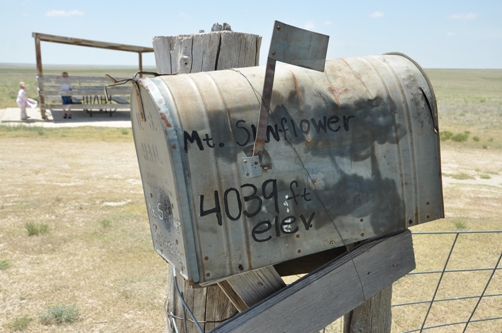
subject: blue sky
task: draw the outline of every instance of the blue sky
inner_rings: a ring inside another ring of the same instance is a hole
[[[228,22],[234,31],[257,34],[263,36],[260,63],[265,65],[274,21],[276,20],[331,36],[327,58],[373,55],[393,51],[406,53],[426,68],[502,68],[502,0],[486,0],[468,1],[464,0],[380,1],[369,0],[341,1],[265,1],[261,0],[247,1],[163,1],[157,0],[141,1],[89,0],[83,1],[37,0],[0,0],[0,63],[35,63],[35,48],[32,32],[142,46],[152,46],[152,37],[196,33],[201,29],[209,31],[214,22]],[[137,54],[95,49],[42,42],[42,59],[44,64],[137,65]],[[155,66],[154,54],[144,56],[144,64]]]

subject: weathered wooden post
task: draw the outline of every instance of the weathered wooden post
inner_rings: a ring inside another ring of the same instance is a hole
[[[344,333],[361,333],[365,332],[378,333],[390,333],[392,324],[391,302],[392,300],[392,285],[390,285],[344,316]]]
[[[41,49],[41,43],[40,39],[37,34],[36,36],[34,33],[35,41],[36,64],[37,74],[37,79],[43,76],[42,56]],[[42,91],[44,87],[43,82],[38,82],[38,92],[37,90],[40,106],[41,115],[42,119],[47,119],[45,106],[43,106],[45,103],[45,96],[40,92]]]
[[[382,291],[415,267],[410,226],[444,217],[442,197],[436,102],[431,84],[418,64],[404,54],[394,54],[326,60],[319,50],[315,34],[275,21],[272,41],[267,68],[260,67],[193,73],[194,68],[203,68],[208,64],[195,56],[208,52],[213,62],[208,69],[218,69],[223,50],[205,47],[199,52],[192,52],[195,37],[187,36],[153,41],[165,53],[158,62],[158,72],[180,74],[134,80],[131,98],[131,119],[154,247],[187,282],[181,280],[183,297],[205,329],[215,333],[283,332],[294,333],[315,332],[369,300],[385,299],[387,305],[390,289]],[[169,323],[179,322],[180,331],[196,332],[178,299],[172,300],[179,291],[169,290]],[[283,286],[277,273],[293,271],[299,262],[302,268],[311,273],[291,285]],[[190,287],[211,286],[217,283],[241,313],[217,326],[218,322],[235,313],[218,289]],[[346,322],[355,331],[364,326],[357,317],[358,308]],[[336,249],[358,244],[333,260]],[[296,65],[275,65],[275,60]],[[323,72],[298,67],[317,69],[320,63]],[[320,263],[316,266],[309,263],[312,258]],[[216,308],[217,316],[208,310]]]
[[[174,74],[191,73],[253,66],[257,66],[259,62],[259,54],[262,36],[225,30],[194,34],[175,36],[158,36],[153,39],[157,73],[162,74]],[[206,287],[194,288],[184,278],[178,277],[177,282],[185,300],[196,316],[202,320],[201,327],[207,332],[238,312],[229,299],[217,284]],[[175,321],[180,333],[199,333],[191,319],[186,319],[186,326],[181,318],[190,318],[185,310],[175,287],[173,269],[168,269],[168,300],[166,306],[167,315],[170,320],[166,331],[174,333],[173,326]]]

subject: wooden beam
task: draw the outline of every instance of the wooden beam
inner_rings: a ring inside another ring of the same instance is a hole
[[[280,276],[272,266],[233,276],[226,280],[218,283],[227,296],[238,310],[241,312],[258,303],[267,297],[286,286],[284,282]]]
[[[79,83],[103,83],[103,86],[110,84],[112,82],[105,76],[88,76],[74,75],[70,75],[69,80],[72,84]],[[61,75],[45,75],[37,77],[38,81],[43,83],[60,85],[62,80]],[[124,77],[114,77],[118,81],[128,79]]]
[[[104,42],[84,39],[68,37],[45,34],[33,32],[32,36],[40,41],[49,42],[72,45],[106,49],[123,51],[132,52],[152,52],[154,51],[152,47],[146,47],[123,44]]]
[[[262,332],[283,332],[294,333],[317,332],[332,322],[350,311],[415,268],[415,264],[412,241],[411,232],[407,230],[399,234],[365,243],[325,265],[291,285],[282,289],[260,303],[239,314],[211,331],[211,333]]]
[[[53,110],[60,110],[65,109],[78,110],[91,109],[89,110],[110,109],[119,109],[130,110],[130,104],[113,104],[69,104],[65,105],[61,104],[45,104],[41,105],[46,109]]]
[[[40,91],[40,94],[47,97],[50,96],[74,96],[81,95],[105,96],[104,90],[104,86],[78,86],[77,88],[70,91],[63,91],[59,90],[59,87]],[[131,91],[131,87],[125,86],[119,86],[113,87],[108,89],[108,95],[125,95],[129,96]]]

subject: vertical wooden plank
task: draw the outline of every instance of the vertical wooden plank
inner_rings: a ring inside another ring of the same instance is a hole
[[[204,322],[206,317],[207,288],[200,288],[196,289],[192,288],[186,288],[184,291],[189,298],[191,303],[190,307],[195,317],[198,321]],[[197,332],[197,328],[196,324],[190,321],[189,332]],[[199,323],[200,326],[203,327],[203,323]]]
[[[261,47],[262,37],[260,36],[256,36],[256,44],[255,61],[255,66],[259,66],[260,51]]]
[[[191,73],[207,71],[212,71],[216,70],[216,63],[218,58],[220,38],[221,34],[219,33],[206,33],[202,34],[195,34],[193,37],[193,53],[192,68]]]
[[[240,46],[236,50],[231,48],[235,45],[241,45],[240,42],[229,43],[229,48],[222,54],[220,41],[223,31],[203,34],[171,36],[158,36],[153,38],[153,46],[155,54],[156,67],[158,74],[176,74],[216,70],[218,60],[225,64],[226,68],[254,66],[257,62],[256,57],[259,52],[259,45],[255,41],[262,38],[253,34],[250,41],[244,43],[245,53]],[[187,304],[191,309],[204,330],[212,329],[239,312],[218,285],[213,285],[203,288],[192,288],[184,278],[178,277],[178,284]],[[168,281],[167,312],[177,317],[184,317],[183,305],[175,290],[172,269],[168,270]],[[186,329],[183,320],[175,319],[177,329],[179,333],[200,333],[187,314]],[[170,318],[167,327],[167,332],[172,333],[176,332]],[[237,33],[242,38],[248,34]]]
[[[220,54],[216,68],[219,70],[240,67],[247,67],[243,64],[256,64],[256,58],[257,39],[255,35],[252,35],[234,32],[223,31],[221,34],[221,39]]]
[[[206,295],[206,306],[205,304],[206,311],[205,324],[203,327],[206,332],[212,329],[221,324],[238,313],[237,309],[233,306],[229,299],[226,296],[222,289],[216,286],[212,286],[207,288]]]
[[[362,332],[383,333],[390,333],[392,324],[391,299],[392,301],[392,285],[389,286],[376,294],[359,306],[344,316],[344,333],[358,333]]]
[[[193,35],[181,35],[176,37],[175,36],[175,41],[173,44],[171,62],[173,74],[177,74],[190,73],[192,68],[192,55]]]
[[[36,59],[37,77],[41,78],[42,76],[43,78],[43,70],[41,54],[41,48],[40,39],[38,35],[39,34],[34,34],[35,40]],[[46,113],[46,108],[42,107],[45,103],[45,96],[41,95],[39,91],[43,91],[44,85],[43,83],[40,79],[38,82],[38,89],[39,93],[38,94],[39,102],[41,106],[41,114],[42,119],[46,119],[47,118]]]
[[[162,74],[172,74],[171,59],[171,52],[172,48],[171,43],[172,38],[164,36],[157,36],[153,38],[153,45],[156,65],[156,69],[157,73]]]

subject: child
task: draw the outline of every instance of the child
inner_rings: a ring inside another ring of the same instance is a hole
[[[62,74],[62,78],[61,91],[71,91],[72,89],[72,85],[69,81],[67,72],[63,72]],[[65,105],[67,105],[72,104],[72,100],[71,96],[62,96],[62,101],[63,105]],[[71,109],[72,108],[68,107],[68,118],[70,119],[72,118]],[[63,106],[63,112],[65,120],[67,118],[67,114],[66,110]]]
[[[33,108],[37,106],[37,102],[34,100],[28,98],[26,92],[26,85],[24,82],[20,82],[19,85],[20,90],[19,90],[16,102],[20,108],[21,113],[20,114],[21,120],[25,121],[26,120],[31,117],[27,116],[26,107],[28,107]]]

